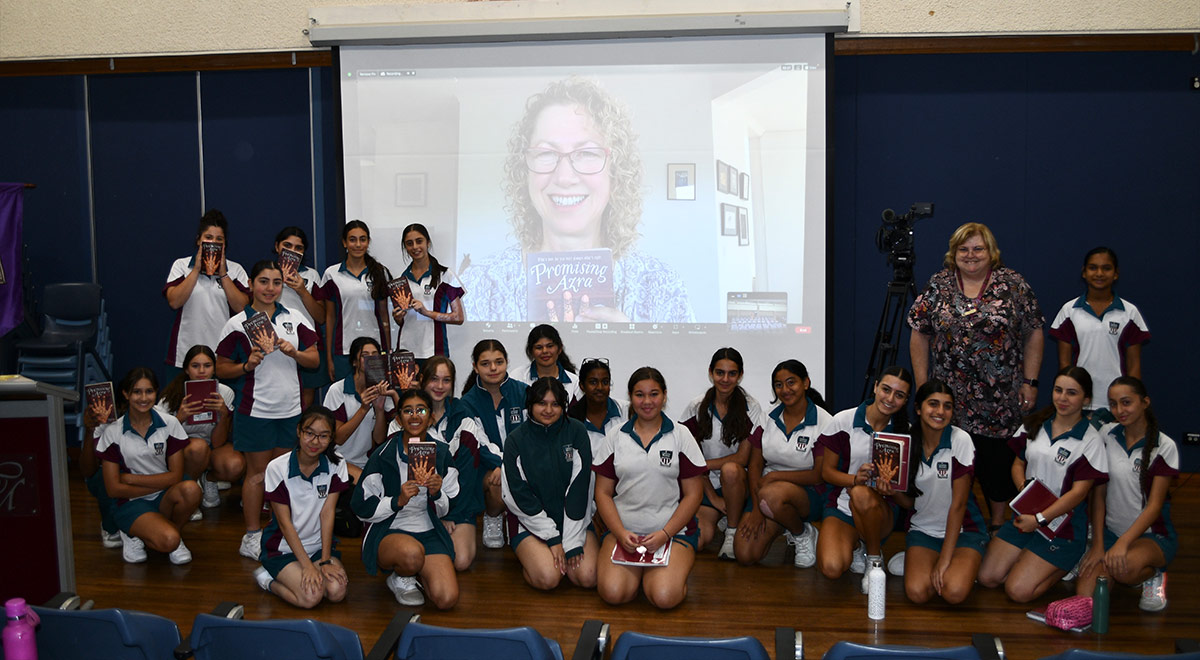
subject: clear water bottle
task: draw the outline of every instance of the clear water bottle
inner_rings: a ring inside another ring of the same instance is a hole
[[[1093,594],[1092,605],[1092,630],[1100,635],[1108,632],[1109,624],[1109,612],[1110,590],[1108,579],[1104,575],[1097,578]]]
[[[883,620],[885,616],[886,598],[886,575],[883,569],[881,558],[873,558],[867,575],[868,583],[868,617],[872,620]]]
[[[7,624],[2,633],[4,656],[7,660],[37,660],[37,651],[35,635],[35,627],[38,622],[36,614],[28,608],[26,601],[20,598],[14,598],[5,602],[5,609]]]

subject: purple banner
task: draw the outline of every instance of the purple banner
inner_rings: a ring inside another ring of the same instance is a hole
[[[0,183],[0,337],[19,325],[23,319],[23,297],[21,263],[21,248],[23,241],[22,221],[24,185],[20,183]]]

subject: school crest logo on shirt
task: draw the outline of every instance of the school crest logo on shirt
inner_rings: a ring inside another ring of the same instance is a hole
[[[949,474],[949,462],[939,461],[936,465],[937,478],[944,479],[948,478]]]
[[[1109,334],[1114,336],[1118,334],[1119,328],[1119,323],[1115,322],[1109,322]]]
[[[510,425],[516,425],[521,423],[522,419],[522,409],[518,407],[514,407],[509,409],[508,417],[508,421]]]
[[[1058,448],[1057,454],[1055,458],[1055,462],[1061,465],[1065,465],[1066,464],[1071,452],[1065,448]]]
[[[796,437],[796,451],[805,451],[810,443],[810,437],[808,436],[801,435]]]
[[[285,333],[289,334],[293,333],[294,323],[286,321],[282,323]]]
[[[153,444],[154,454],[157,456],[162,456],[165,450],[165,442],[155,442]]]
[[[574,456],[574,447],[570,445],[566,445],[562,448],[563,450],[564,460],[569,463],[573,462]]]
[[[428,296],[429,295],[431,294],[433,288],[431,283],[423,285],[423,289],[424,295]]]
[[[1134,474],[1140,474],[1143,468],[1142,459],[1139,457],[1133,460],[1132,466],[1132,470]]]
[[[673,451],[669,450],[663,450],[659,452],[660,458],[660,465],[666,467],[671,466],[673,455]]]
[[[315,487],[319,498],[323,499],[326,497],[328,490],[328,484],[319,484]]]

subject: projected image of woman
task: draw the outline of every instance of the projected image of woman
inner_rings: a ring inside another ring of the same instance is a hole
[[[524,266],[530,253],[609,248],[612,252],[614,301],[611,307],[581,295],[561,298],[554,307],[551,320],[578,321],[692,322],[694,317],[685,286],[677,272],[662,261],[635,248],[642,211],[642,165],[627,109],[591,80],[573,78],[555,82],[528,100],[525,113],[510,138],[503,185],[516,244],[478,261],[462,273],[463,286],[473,294],[464,301],[469,318],[496,321],[526,320],[527,290]]]

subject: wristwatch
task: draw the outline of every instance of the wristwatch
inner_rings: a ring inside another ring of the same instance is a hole
[[[1050,522],[1046,518],[1040,511],[1035,514],[1035,518],[1039,526],[1045,526]]]

